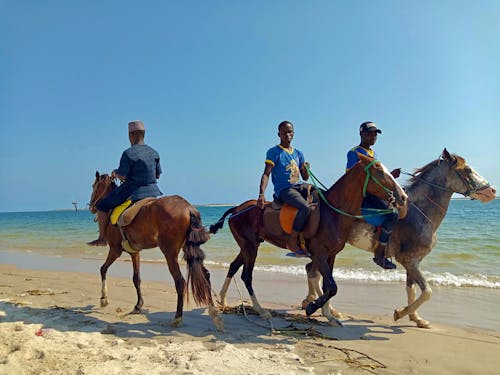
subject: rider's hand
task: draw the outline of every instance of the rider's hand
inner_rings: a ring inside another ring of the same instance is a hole
[[[264,194],[260,194],[257,200],[257,206],[262,209],[263,209],[265,204],[265,198]]]
[[[396,168],[398,169],[393,169],[395,170],[391,171],[391,175],[395,178],[398,178],[399,177],[401,172],[401,168]]]

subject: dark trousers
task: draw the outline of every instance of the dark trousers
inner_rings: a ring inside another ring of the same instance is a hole
[[[310,208],[305,198],[303,197],[307,195],[306,185],[299,185],[301,186],[287,188],[280,191],[278,199],[298,209],[298,211],[293,224],[292,229],[297,232],[301,232],[304,228],[308,218],[310,212]]]
[[[136,188],[136,186],[127,184],[121,184],[119,187],[111,192],[96,205],[99,210],[107,212],[117,206],[121,204],[129,198],[132,194]]]
[[[382,245],[386,245],[392,233],[393,228],[398,221],[399,215],[397,211],[394,211],[391,213],[383,215],[383,221],[381,225],[381,231],[379,241]],[[388,204],[384,201],[372,194],[367,194],[362,203],[362,208],[388,209]]]

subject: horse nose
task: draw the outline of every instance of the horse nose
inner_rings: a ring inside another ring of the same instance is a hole
[[[494,196],[495,195],[496,197],[496,188],[495,190],[492,186],[491,189],[491,190]]]

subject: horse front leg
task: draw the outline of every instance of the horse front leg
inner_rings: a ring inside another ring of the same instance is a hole
[[[222,311],[226,308],[227,304],[227,298],[226,298],[229,286],[232,279],[238,270],[243,264],[243,258],[240,249],[240,253],[238,255],[230,265],[226,278],[223,284],[219,294],[220,299],[219,303]]]
[[[333,326],[343,326],[331,313],[328,305],[328,301],[337,293],[337,287],[332,274],[333,268],[325,258],[319,259],[317,261],[319,271],[323,279],[323,294],[314,301],[307,304],[306,308],[306,312],[307,316],[311,316],[314,312],[320,308],[322,309],[322,314],[326,316],[329,320],[329,324]]]
[[[108,296],[108,291],[106,278],[108,269],[121,254],[121,247],[114,246],[110,246],[107,257],[104,263],[100,268],[101,280],[101,293],[100,304],[101,308],[107,307],[109,303]]]
[[[410,266],[406,267],[407,271],[407,284],[406,288],[408,301],[408,305],[406,307],[394,310],[394,320],[396,321],[406,315],[409,315],[410,320],[415,322],[419,328],[432,328],[429,322],[423,319],[418,315],[417,310],[422,304],[430,299],[432,294],[432,290],[420,271],[417,264],[413,264]],[[418,285],[421,290],[420,296],[416,299],[416,292],[414,282]]]
[[[131,314],[137,314],[141,313],[141,310],[143,305],[143,301],[141,289],[140,265],[140,252],[136,252],[138,253],[131,254],[131,256],[133,267],[133,281],[136,291],[137,297],[137,301]]]
[[[417,327],[422,328],[431,328],[430,322],[421,318],[416,310],[412,313],[409,313],[409,319],[412,321],[416,323]],[[416,298],[416,286],[413,284],[410,286],[407,285],[406,289],[408,300],[408,304],[409,306],[413,304],[415,302]]]
[[[323,291],[321,287],[321,283],[322,279],[321,275],[315,266],[313,266],[312,262],[306,265],[306,269],[308,281],[308,294],[302,302],[302,308],[306,309],[308,303],[312,302],[320,296],[323,295]],[[342,313],[334,308],[329,301],[322,307],[322,315],[327,318],[330,323],[335,326],[340,325],[338,319],[343,319],[344,317]]]

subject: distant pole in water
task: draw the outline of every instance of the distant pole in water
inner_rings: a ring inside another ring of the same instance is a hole
[[[77,201],[73,201],[72,204],[73,204],[75,208],[75,212],[79,211],[78,210],[77,205]]]

